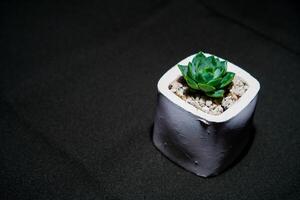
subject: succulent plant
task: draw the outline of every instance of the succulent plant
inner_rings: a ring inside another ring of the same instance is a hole
[[[203,91],[207,96],[217,98],[223,97],[225,88],[231,83],[236,73],[231,72],[227,72],[227,61],[222,61],[218,58],[211,56],[206,57],[202,52],[198,52],[192,60],[192,62],[189,62],[187,66],[182,65],[178,65],[181,72],[188,85],[192,91]]]

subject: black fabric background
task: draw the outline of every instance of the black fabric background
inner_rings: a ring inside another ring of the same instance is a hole
[[[152,1],[48,1],[1,1],[0,48],[0,184],[0,199],[209,199],[299,199],[300,163],[299,138],[300,123],[299,119],[300,33],[299,6],[291,1],[239,1],[191,0],[181,1],[156,0]],[[255,118],[255,139],[247,155],[232,168],[217,177],[206,179],[195,176],[170,162],[155,149],[151,141],[151,133],[156,101],[156,83],[165,71],[187,56],[200,50],[216,54],[240,66],[255,76],[262,83]]]

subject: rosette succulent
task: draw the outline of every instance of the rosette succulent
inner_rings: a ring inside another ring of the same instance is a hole
[[[227,61],[222,61],[218,58],[211,56],[206,57],[201,51],[192,59],[192,62],[189,62],[187,66],[182,65],[178,65],[181,72],[188,85],[192,91],[203,91],[207,96],[217,98],[223,97],[226,88],[232,81],[236,73],[231,72],[227,72]]]

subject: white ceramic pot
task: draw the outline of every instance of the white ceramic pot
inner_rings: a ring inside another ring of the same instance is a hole
[[[169,86],[172,81],[181,76],[181,72],[176,65],[166,72],[161,78],[158,83],[158,101],[154,123],[153,136],[154,145],[167,157],[178,165],[199,176],[206,177],[216,175],[223,171],[234,163],[245,149],[251,138],[252,131],[247,131],[247,127],[251,121],[256,105],[258,92],[260,88],[259,82],[251,75],[239,67],[229,62],[227,64],[227,70],[235,73],[248,83],[249,88],[241,98],[232,106],[220,115],[211,115],[204,112],[187,103],[169,90]],[[177,64],[186,65],[195,56],[192,55]]]

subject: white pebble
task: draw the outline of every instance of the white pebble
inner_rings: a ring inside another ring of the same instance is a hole
[[[224,112],[223,111],[223,107],[220,105],[219,105],[214,109],[216,110],[220,113]]]
[[[212,105],[212,101],[211,100],[207,100],[206,102],[206,106],[208,106],[208,107]]]
[[[209,109],[207,106],[203,106],[205,107],[202,107],[202,111],[203,111],[207,113],[208,113]]]
[[[233,104],[235,101],[233,97],[232,96],[228,96],[224,98],[223,98],[222,102],[222,106],[226,109],[228,109],[232,104],[233,106]]]
[[[205,99],[204,98],[200,98],[199,100],[199,104],[202,106],[204,106],[205,103]]]

